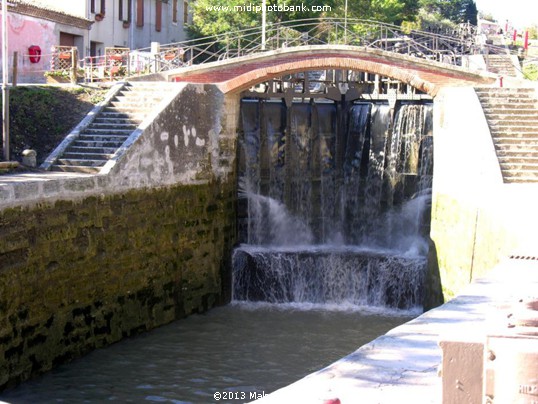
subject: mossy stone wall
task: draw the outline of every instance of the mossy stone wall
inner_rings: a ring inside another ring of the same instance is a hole
[[[140,189],[110,196],[92,196],[76,201],[60,200],[54,203],[7,209],[0,212],[0,348],[0,389],[11,386],[95,349],[194,313],[203,311],[230,299],[230,273],[228,262],[235,236],[235,189],[231,175],[229,184],[215,181],[200,185],[180,185],[157,189]]]

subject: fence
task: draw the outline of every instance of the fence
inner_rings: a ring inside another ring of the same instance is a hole
[[[129,76],[166,71],[196,64],[203,64],[286,47],[310,45],[351,45],[393,52],[454,65],[462,65],[466,55],[510,53],[505,47],[495,46],[477,41],[478,36],[474,27],[466,26],[459,30],[450,33],[412,30],[406,30],[397,26],[368,20],[350,19],[309,19],[279,23],[268,26],[264,35],[259,27],[213,36],[132,51],[127,48],[106,47],[104,55],[77,60],[76,47],[54,46],[50,55],[41,55],[50,68],[39,72],[49,79],[92,82],[116,80]]]

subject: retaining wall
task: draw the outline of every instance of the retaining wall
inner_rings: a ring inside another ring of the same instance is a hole
[[[96,349],[196,312],[201,312],[230,299],[230,273],[228,261],[235,238],[235,138],[236,98],[226,98],[213,86],[183,85],[174,100],[137,134],[131,145],[106,175],[34,174],[0,177],[0,390]]]
[[[489,128],[479,100],[472,87],[457,88],[443,88],[434,101],[434,172],[431,231],[432,247],[436,257],[430,261],[430,273],[438,273],[445,299],[450,299],[472,280],[482,276],[503,258],[512,254],[536,254],[534,230],[538,225],[538,218],[534,212],[538,202],[538,191],[534,184],[504,184]]]

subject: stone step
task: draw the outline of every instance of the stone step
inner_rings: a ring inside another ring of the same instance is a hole
[[[82,152],[78,152],[68,149],[62,156],[63,159],[70,160],[108,160],[113,157],[114,153],[96,153]]]
[[[51,171],[60,172],[71,172],[86,173],[90,174],[99,173],[102,167],[84,166],[59,165],[55,164],[51,166]]]
[[[513,184],[520,183],[538,183],[538,177],[534,176],[513,175],[505,175],[507,176],[503,176],[505,184],[506,183],[515,183]]]
[[[127,116],[122,117],[120,116],[110,116],[106,114],[100,114],[96,116],[92,122],[93,123],[103,124],[107,124],[118,123],[122,125],[137,125],[137,127],[140,123],[140,120],[136,119],[131,119],[131,117]]]
[[[517,123],[515,124],[524,123],[530,125],[538,125],[538,109],[533,115],[532,113],[528,114],[521,114],[516,116],[508,114],[486,114],[487,120],[491,125],[502,124],[506,124]]]
[[[117,119],[122,120],[127,120],[134,121],[138,123],[142,122],[146,114],[138,114],[128,113],[117,111],[102,111],[95,119],[109,120],[113,120]]]
[[[142,99],[134,100],[130,101],[111,101],[108,106],[111,107],[122,110],[127,109],[131,109],[152,110],[159,102],[147,101]]]
[[[499,157],[499,163],[504,166],[506,167],[515,166],[513,167],[520,165],[527,166],[530,168],[534,167],[538,164],[538,160],[536,159],[518,158],[511,158]]]
[[[516,66],[514,66],[511,62],[507,61],[501,61],[491,62],[488,65],[488,70],[491,71],[504,71],[511,72],[515,70],[516,70]]]
[[[538,158],[538,149],[526,148],[528,149],[516,150],[511,151],[508,149],[504,150],[500,149],[497,149],[497,155],[501,157],[523,157],[534,158],[534,157]]]
[[[509,60],[496,60],[494,61],[490,60],[488,65],[489,69],[497,69],[504,68],[508,70],[515,68],[514,64]]]
[[[538,170],[536,169],[532,169],[510,168],[505,168],[507,169],[502,169],[503,174],[507,177],[517,177],[534,178],[538,181]]]
[[[167,89],[158,88],[156,89],[143,89],[131,90],[123,91],[117,94],[115,98],[121,97],[125,97],[127,99],[141,98],[148,99],[156,99],[156,100],[164,98],[168,94],[173,93]]]
[[[113,156],[116,151],[119,147],[93,147],[79,146],[75,146],[71,145],[67,150],[67,153],[90,154],[96,154],[101,155],[101,154]]]
[[[92,139],[98,139],[102,138],[111,139],[121,139],[121,138],[125,139],[129,137],[131,133],[130,131],[126,131],[122,132],[118,131],[118,133],[111,133],[111,132],[107,130],[108,131],[103,131],[99,133],[88,133],[84,132],[79,135],[77,139],[85,140]]]
[[[159,103],[164,98],[161,92],[154,94],[149,95],[144,92],[137,93],[133,92],[127,92],[120,95],[115,96],[113,101],[124,102],[131,102],[139,100],[143,100],[149,103]]]
[[[146,107],[137,107],[125,105],[118,105],[116,106],[108,106],[103,109],[103,112],[108,113],[118,113],[135,115],[139,115],[146,116],[150,111],[151,113],[152,108]]]
[[[523,108],[514,107],[510,105],[500,107],[498,106],[493,107],[491,106],[482,106],[486,116],[489,116],[489,114],[494,114],[513,115],[517,116],[522,115],[527,115],[531,114],[536,113],[536,108],[527,107]]]
[[[501,167],[503,171],[512,172],[512,171],[523,172],[537,172],[538,174],[538,163],[528,162],[519,162],[511,161],[509,162],[505,162],[501,163]]]
[[[481,89],[475,89],[475,91],[481,100],[496,99],[505,99],[509,97],[516,98],[527,99],[535,99],[537,93],[535,89],[529,88],[503,88],[495,87],[497,88]]]
[[[506,99],[502,100],[500,99],[496,101],[489,100],[484,102],[481,102],[483,107],[490,109],[492,108],[507,109],[514,109],[518,108],[527,109],[536,109],[538,106],[538,102],[535,100],[522,100],[512,99],[514,100]]]
[[[153,89],[169,89],[173,87],[175,83],[163,81],[130,81],[123,89],[148,89],[152,90]]]
[[[104,129],[96,128],[92,126],[85,128],[85,130],[80,134],[85,136],[88,135],[113,135],[128,136],[132,133],[134,129]]]
[[[127,123],[119,122],[112,120],[108,122],[95,122],[95,119],[90,126],[91,129],[108,130],[128,130],[132,132],[138,127],[138,123]]]
[[[490,130],[493,137],[508,137],[525,138],[523,137],[532,138],[538,136],[538,127],[528,126],[530,127],[520,126],[498,125],[490,127]]]
[[[70,159],[64,158],[62,157],[56,161],[55,165],[76,166],[80,166],[78,167],[84,166],[99,167],[104,165],[107,161],[106,159],[74,159],[76,158]]]
[[[533,93],[529,93],[526,92],[522,93],[486,94],[476,93],[481,102],[507,102],[507,100],[511,101],[528,102],[536,102],[536,95]]]
[[[86,139],[82,140],[78,139],[72,143],[71,147],[83,147],[106,148],[113,148],[117,149],[124,143],[125,139],[103,139],[99,140],[93,139]]]
[[[504,136],[502,137],[498,137],[494,137],[494,144],[501,147],[504,146],[524,146],[528,149],[529,148],[538,148],[538,138],[530,137],[508,137]]]

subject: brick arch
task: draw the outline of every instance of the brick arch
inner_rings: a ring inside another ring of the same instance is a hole
[[[280,49],[186,68],[168,73],[167,80],[196,83],[217,84],[224,93],[238,93],[256,84],[278,76],[301,71],[328,69],[344,69],[368,72],[392,78],[408,84],[434,97],[442,86],[468,86],[490,84],[495,81],[496,76],[489,73],[478,73],[459,67],[391,52],[354,46],[332,45],[315,45]]]
[[[393,66],[368,60],[332,57],[322,57],[324,58],[308,59],[284,63],[276,65],[260,67],[239,75],[219,85],[219,86],[224,93],[237,93],[247,89],[254,85],[282,75],[311,70],[337,69],[361,71],[386,76],[410,85],[420,90],[433,96],[437,93],[438,87],[435,83],[429,82],[423,79],[414,71],[398,68],[394,68]]]

